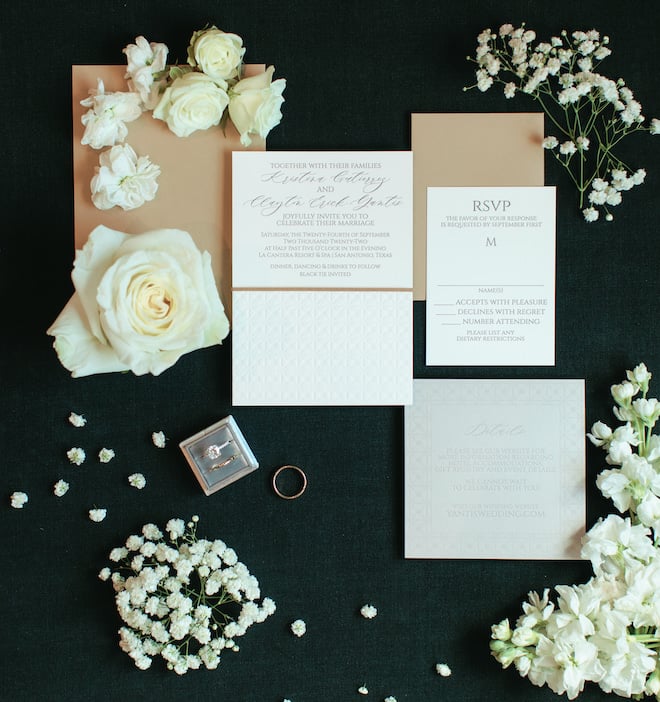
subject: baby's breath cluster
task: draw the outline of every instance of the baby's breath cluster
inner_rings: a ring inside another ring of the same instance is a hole
[[[510,24],[503,24],[496,33],[487,28],[478,35],[476,55],[467,59],[477,64],[476,83],[464,89],[478,88],[482,93],[496,84],[502,85],[504,96],[509,99],[520,93],[528,95],[538,102],[552,125],[552,133],[545,138],[543,145],[567,171],[579,194],[579,205],[586,222],[596,221],[604,210],[607,221],[614,219],[610,209],[622,202],[622,193],[643,182],[647,173],[642,168],[633,169],[621,160],[613,151],[623,138],[637,131],[646,131],[655,135],[660,133],[660,120],[654,119],[646,126],[641,106],[623,79],[611,80],[598,71],[599,64],[611,54],[608,37],[594,29],[569,33],[565,30],[548,41],[538,41],[535,31],[522,26],[515,28]]]
[[[611,394],[615,402],[613,413],[622,424],[614,429],[602,422],[595,422],[587,435],[591,442],[605,451],[608,467],[599,474],[596,482],[603,495],[611,499],[620,513],[627,513],[625,517],[614,514],[599,519],[583,538],[581,557],[591,562],[594,575],[586,584],[556,586],[557,597],[555,602],[546,588],[542,595],[531,591],[513,628],[507,618],[491,628],[491,652],[504,668],[514,665],[520,674],[539,686],[546,685],[555,692],[574,700],[589,682],[597,683],[602,690],[627,698],[660,700],[660,670],[656,661],[660,645],[660,454],[660,437],[652,432],[660,414],[660,402],[648,396],[651,374],[644,363],[625,373],[625,381],[611,386]]]
[[[275,603],[268,596],[262,599],[258,581],[238,559],[236,552],[220,540],[209,541],[196,536],[198,517],[194,516],[187,524],[181,519],[169,519],[164,533],[154,524],[145,524],[140,533],[129,536],[123,546],[113,548],[108,557],[113,565],[102,570],[98,576],[113,583],[117,609],[124,624],[119,630],[120,648],[130,656],[139,669],[149,669],[154,658],[159,656],[165,660],[168,668],[179,674],[198,668],[216,669],[224,650],[239,651],[237,640],[254,624],[262,622],[275,611]]]

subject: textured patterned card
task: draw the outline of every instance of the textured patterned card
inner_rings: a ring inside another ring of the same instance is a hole
[[[406,405],[412,400],[412,161],[410,151],[392,152],[313,152],[235,153],[233,159],[233,264],[232,397],[234,405]]]
[[[463,380],[415,379],[413,404],[405,409],[405,558],[541,559],[579,559],[580,540],[585,531],[585,380]]]

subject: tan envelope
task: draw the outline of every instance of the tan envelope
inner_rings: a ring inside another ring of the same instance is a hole
[[[416,113],[411,115],[411,146],[413,153],[413,274],[413,300],[426,300],[426,208],[427,186],[540,186],[544,184],[544,151],[541,145],[544,137],[544,113]]]
[[[74,218],[75,222],[75,249],[81,248],[92,230],[100,224],[128,233],[138,233],[160,228],[178,228],[189,232],[201,250],[209,250],[218,287],[227,315],[231,320],[231,151],[247,149],[240,144],[239,135],[231,123],[227,124],[225,137],[220,127],[194,133],[183,139],[172,133],[164,122],[153,118],[150,112],[146,112],[137,120],[128,124],[128,142],[139,155],[146,155],[161,168],[158,191],[155,199],[134,210],[126,212],[118,207],[103,211],[96,208],[91,201],[90,182],[101,151],[80,144],[84,129],[80,119],[87,109],[79,104],[97,85],[97,78],[103,79],[105,91],[126,91],[125,66],[93,65],[75,65],[72,70]],[[264,65],[245,65],[245,75],[253,75],[266,69]],[[265,140],[255,137],[247,150],[265,150]]]

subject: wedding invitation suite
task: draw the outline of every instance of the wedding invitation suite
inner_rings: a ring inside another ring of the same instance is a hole
[[[578,559],[586,519],[585,492],[585,380],[465,380],[415,379],[413,404],[404,408],[405,444],[405,558],[539,559]]]
[[[555,364],[555,187],[464,187],[428,188],[427,235],[426,365],[450,366],[547,366]]]
[[[385,152],[237,152],[233,156],[233,250],[232,400],[234,405],[404,405],[412,401],[412,157],[409,151]]]

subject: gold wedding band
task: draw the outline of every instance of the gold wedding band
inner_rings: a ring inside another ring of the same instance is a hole
[[[273,475],[272,480],[273,491],[281,498],[289,500],[298,498],[303,494],[307,486],[307,477],[304,471],[298,466],[288,464],[277,469]],[[277,485],[277,480],[281,473],[286,470],[292,470],[298,473],[301,479],[302,484],[298,492],[288,495],[281,492]]]

